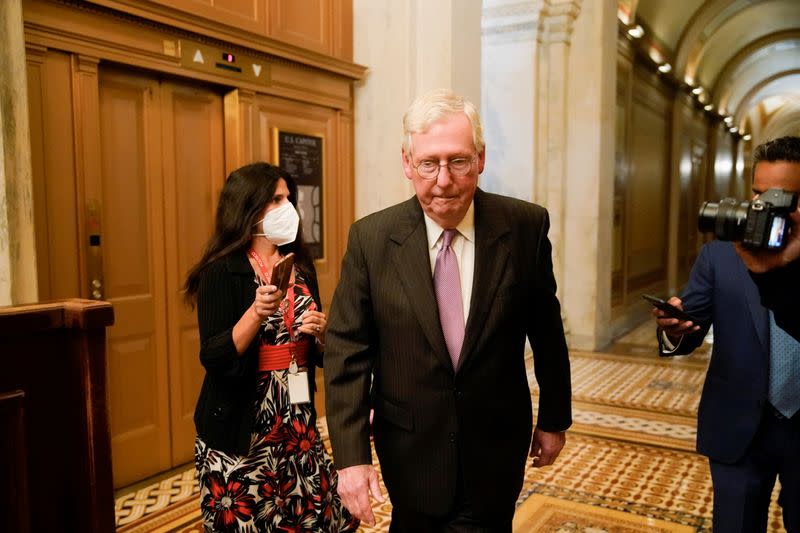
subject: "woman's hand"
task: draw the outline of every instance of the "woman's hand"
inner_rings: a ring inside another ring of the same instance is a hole
[[[262,285],[257,288],[255,298],[251,307],[258,321],[261,322],[265,319],[273,314],[278,309],[283,298],[283,292],[279,290],[273,285]]]
[[[320,344],[324,345],[325,341],[325,335],[327,324],[326,314],[313,310],[307,310],[302,317],[302,325],[297,329],[302,332],[314,336]]]

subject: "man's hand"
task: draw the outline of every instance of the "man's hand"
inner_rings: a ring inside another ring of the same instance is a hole
[[[534,431],[532,441],[531,449],[529,455],[533,458],[532,465],[535,468],[546,466],[554,463],[565,443],[566,439],[566,432],[547,432],[542,430],[537,427]]]
[[[683,335],[699,330],[700,326],[695,324],[691,321],[684,321],[670,316],[665,312],[654,307],[651,312],[655,318],[658,325],[665,333],[673,344],[677,343]],[[667,302],[683,311],[682,301],[677,297],[673,296]]]
[[[784,266],[800,257],[800,208],[789,215],[793,225],[791,233],[786,237],[787,241],[785,245],[782,249],[773,251],[767,250],[757,250],[745,248],[739,242],[735,243],[735,249],[747,268],[752,272],[757,273],[762,273],[780,267]]]
[[[375,520],[369,497],[370,493],[374,499],[380,503],[385,501],[380,490],[377,471],[372,465],[357,465],[338,470],[338,492],[344,505],[353,516],[370,526],[375,526]]]

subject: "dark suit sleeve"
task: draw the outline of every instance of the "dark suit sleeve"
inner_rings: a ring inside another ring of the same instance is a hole
[[[773,311],[776,324],[796,339],[800,340],[800,258],[785,266],[760,274],[749,272],[759,290],[762,305]]]
[[[238,308],[236,300],[237,288],[232,275],[225,268],[222,261],[212,265],[202,274],[198,291],[197,305],[200,340],[200,361],[208,373],[233,376],[243,374],[245,367],[245,356],[238,354],[232,336],[233,327],[241,317],[244,310]]]
[[[530,299],[533,312],[529,312],[528,337],[534,353],[534,369],[540,392],[538,414],[536,425],[541,430],[550,432],[565,431],[571,424],[571,386],[569,357],[562,323],[560,305],[556,295],[556,283],[553,272],[551,244],[547,235],[549,228],[549,217],[544,210],[538,233],[534,230],[531,234],[538,235],[535,260],[536,264]]]
[[[326,388],[326,412],[335,465],[339,469],[354,465],[371,464],[371,453],[369,439],[370,388],[375,348],[372,343],[372,310],[368,270],[361,244],[358,225],[354,224],[351,228],[346,252],[343,259],[341,276],[333,297],[326,336],[326,348],[324,373]]]
[[[687,285],[681,296],[683,308],[686,312],[696,318],[700,329],[690,334],[684,335],[674,351],[668,351],[664,344],[660,329],[656,330],[659,347],[659,356],[687,355],[694,351],[702,342],[712,323],[713,297],[715,282],[711,256],[712,252],[710,247],[706,244],[702,249],[691,271]]]
[[[302,271],[306,279],[307,284],[312,297],[317,306],[317,311],[323,312],[322,302],[320,296],[316,270],[313,264],[308,267],[303,268]],[[324,364],[324,349],[319,343],[314,342],[312,346],[312,350],[310,354],[311,361],[313,361],[313,365],[316,367],[322,368]],[[314,381],[312,378],[312,383],[314,387],[316,386]]]

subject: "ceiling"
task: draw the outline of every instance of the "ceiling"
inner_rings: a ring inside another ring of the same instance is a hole
[[[641,40],[655,50],[650,55],[670,64],[670,73],[678,82],[703,89],[698,98],[712,110],[723,116],[733,116],[732,126],[745,133],[752,133],[754,142],[773,132],[800,134],[800,126],[797,121],[800,116],[800,0],[618,0],[620,19],[631,28],[640,25],[644,31]]]

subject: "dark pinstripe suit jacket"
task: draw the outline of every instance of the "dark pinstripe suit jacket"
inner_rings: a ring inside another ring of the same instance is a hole
[[[454,504],[459,468],[474,511],[480,516],[510,518],[521,486],[532,430],[532,408],[524,361],[525,336],[530,339],[535,355],[535,373],[541,389],[537,425],[547,431],[565,430],[571,423],[569,362],[553,275],[546,209],[533,204],[477,190],[475,197],[475,269],[471,303],[459,367],[454,373],[439,322],[422,211],[417,197],[359,220],[351,227],[346,255],[330,312],[325,359],[327,414],[336,468],[371,463],[368,412],[371,406],[375,408],[374,439],[384,480],[394,504],[429,514],[443,514]]]

